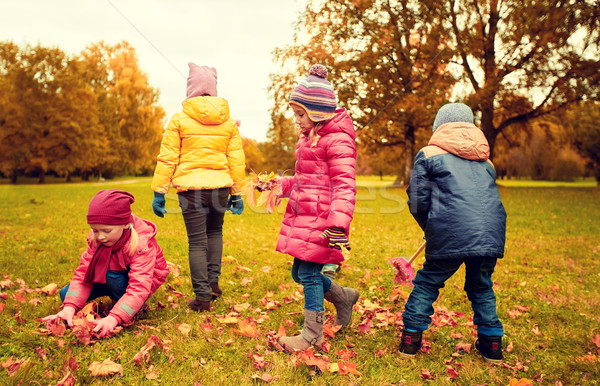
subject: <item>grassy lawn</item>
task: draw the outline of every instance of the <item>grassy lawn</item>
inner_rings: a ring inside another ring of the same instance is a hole
[[[271,216],[260,208],[247,207],[242,216],[226,215],[221,283],[224,294],[208,315],[188,311],[185,300],[191,295],[185,230],[174,193],[167,196],[168,213],[162,220],[151,213],[150,179],[69,184],[0,186],[0,364],[0,384],[55,384],[70,372],[78,384],[259,384],[272,379],[274,384],[372,385],[395,384],[506,384],[524,378],[540,384],[600,384],[600,192],[598,188],[549,187],[518,187],[502,184],[500,191],[508,216],[506,255],[498,264],[494,279],[500,317],[505,327],[505,360],[502,366],[487,365],[474,349],[457,351],[457,344],[474,344],[471,307],[463,290],[463,269],[448,282],[437,302],[434,323],[424,336],[431,350],[412,359],[402,359],[397,353],[403,306],[411,289],[393,284],[394,273],[386,261],[395,256],[408,256],[420,245],[422,232],[407,211],[405,190],[389,187],[394,178],[365,177],[360,179],[357,207],[351,233],[352,252],[338,277],[339,284],[355,286],[362,293],[350,327],[330,338],[328,351],[315,351],[324,371],[307,363],[307,357],[279,352],[269,343],[282,327],[292,336],[302,327],[303,299],[301,289],[290,277],[291,258],[274,252],[284,206]],[[44,335],[43,324],[35,320],[59,311],[59,295],[47,296],[38,290],[51,283],[66,286],[84,248],[88,228],[85,218],[88,202],[98,189],[118,188],[130,191],[136,197],[133,212],[158,224],[158,240],[169,262],[179,268],[147,303],[151,310],[134,325],[127,326],[115,337],[84,345],[68,330],[63,337]],[[108,359],[122,366],[122,375],[93,377],[88,366]],[[153,335],[158,343],[141,361],[134,359]],[[334,309],[326,303],[328,316]]]

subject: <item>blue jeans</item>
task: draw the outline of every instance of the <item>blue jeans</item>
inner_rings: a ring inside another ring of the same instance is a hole
[[[221,272],[221,267],[223,247],[223,229],[224,219],[229,193],[229,188],[219,188],[217,189],[191,190],[178,193],[178,197],[187,233],[190,272],[193,290],[197,300],[208,301],[212,299],[210,283],[218,283]]]
[[[295,258],[294,259],[291,272],[293,280],[303,286],[305,301],[304,309],[312,311],[320,312],[324,311],[324,293],[330,290],[331,285],[331,281],[327,276],[320,274],[324,264],[322,264],[306,261]]]
[[[106,284],[94,283],[91,293],[87,300],[88,301],[101,297],[108,296],[113,300],[117,301],[125,294],[129,281],[128,270],[122,271],[116,271],[108,270],[106,276]],[[61,289],[59,293],[62,302],[63,302],[69,289],[69,284]]]
[[[503,327],[497,315],[496,308],[496,301],[491,278],[494,271],[497,259],[488,257],[472,257],[441,260],[426,260],[422,268],[417,273],[413,281],[414,287],[405,306],[403,317],[405,327],[417,331],[425,331],[431,322],[431,317],[434,313],[433,304],[438,297],[440,289],[444,287],[446,282],[460,267],[464,262],[466,270],[464,288],[470,301],[474,314],[473,322],[477,327],[478,333],[489,336],[503,336]]]

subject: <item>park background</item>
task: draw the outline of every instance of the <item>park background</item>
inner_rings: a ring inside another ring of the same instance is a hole
[[[600,177],[599,74],[600,9],[596,1],[566,2],[525,1],[308,1],[296,18],[291,40],[273,49],[269,60],[275,65],[265,86],[270,99],[270,123],[262,135],[243,138],[248,171],[284,171],[293,168],[297,132],[287,105],[289,93],[313,63],[326,64],[341,107],[348,108],[357,128],[359,186],[357,211],[352,231],[353,253],[339,281],[360,284],[362,295],[352,329],[332,339],[332,350],[315,359],[278,353],[268,342],[283,325],[292,335],[300,324],[301,294],[289,278],[288,258],[273,252],[282,210],[272,215],[250,205],[242,217],[227,216],[223,281],[228,294],[212,315],[191,314],[184,309],[189,290],[185,233],[174,201],[167,201],[171,214],[163,221],[151,215],[149,185],[167,115],[134,46],[127,41],[93,42],[77,53],[62,50],[60,40],[50,45],[0,41],[0,201],[2,281],[0,354],[6,382],[36,383],[85,382],[142,383],[180,378],[182,383],[264,382],[273,378],[283,383],[364,384],[440,382],[474,384],[508,384],[523,378],[525,382],[577,384],[595,384],[599,378],[597,357],[600,346],[598,306],[599,203],[596,182]],[[489,142],[508,216],[507,253],[496,274],[500,314],[507,327],[506,366],[490,368],[463,347],[471,342],[470,310],[461,289],[461,277],[448,284],[435,308],[441,318],[430,332],[431,353],[406,362],[395,356],[402,306],[409,288],[395,286],[387,259],[415,251],[422,235],[405,207],[405,187],[416,151],[427,143],[436,110],[447,101],[463,101],[472,107]],[[89,200],[97,190],[117,187],[135,193],[134,212],[159,224],[159,240],[174,268],[168,283],[150,301],[150,310],[141,327],[129,326],[115,339],[85,344],[68,333],[62,338],[48,337],[35,319],[58,310],[58,300],[40,290],[50,284],[65,285],[77,261],[87,229],[84,218]],[[94,377],[87,366],[107,358],[125,368],[110,378]],[[161,344],[140,364],[132,359],[153,335]],[[243,94],[247,85],[240,81],[234,91]],[[186,79],[179,77],[182,95]]]

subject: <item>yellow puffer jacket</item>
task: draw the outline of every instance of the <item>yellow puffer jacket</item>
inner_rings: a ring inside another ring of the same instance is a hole
[[[178,192],[190,190],[209,189],[231,187],[230,194],[240,194],[240,188],[245,176],[245,158],[242,145],[242,141],[236,123],[230,116],[228,103],[224,98],[207,96],[192,97],[183,103],[183,112],[174,115],[168,125],[163,137],[151,188],[157,193],[167,193],[171,183]]]

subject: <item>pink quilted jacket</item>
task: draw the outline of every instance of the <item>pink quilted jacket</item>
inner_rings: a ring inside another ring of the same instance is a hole
[[[295,175],[291,177],[284,177],[280,180],[282,184],[283,197],[289,197],[277,245],[277,251],[311,262],[340,264],[343,260],[342,252],[328,247],[328,240],[320,236],[327,227],[342,227],[349,235],[349,226],[352,219],[355,206],[356,186],[355,174],[356,156],[355,133],[353,124],[345,109],[338,109],[335,116],[320,129],[318,142],[313,146],[312,141],[308,142],[308,137],[303,134],[296,145],[296,156]]]

